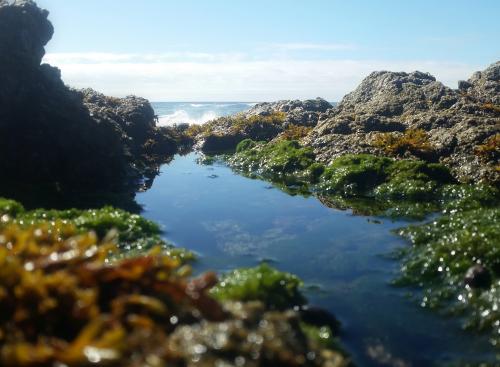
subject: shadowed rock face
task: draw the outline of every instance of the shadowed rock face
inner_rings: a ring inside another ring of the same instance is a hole
[[[425,131],[433,148],[433,159],[447,165],[458,179],[464,181],[478,181],[484,179],[493,182],[499,182],[498,163],[493,153],[489,157],[480,157],[476,154],[477,148],[500,132],[500,61],[481,72],[477,72],[466,82],[460,82],[458,91],[447,87],[428,74],[420,72],[406,73],[384,72],[374,72],[364,79],[358,88],[345,96],[339,105],[323,114],[318,124],[304,140],[305,144],[313,147],[320,161],[327,162],[346,153],[363,153],[384,154],[383,150],[372,143],[378,134],[390,132],[397,136],[406,130],[417,129]],[[411,157],[411,152],[404,155]]]
[[[41,62],[45,52],[44,47],[53,35],[53,27],[47,18],[48,12],[39,8],[31,0],[19,0],[12,3],[0,0],[0,168],[5,180],[30,186],[39,185],[54,189],[93,191],[92,190],[120,190],[152,169],[151,164],[157,163],[167,155],[175,153],[176,143],[170,132],[156,128],[154,112],[149,102],[141,98],[129,97],[122,99],[107,97],[92,90],[76,91],[65,86],[58,69]]]

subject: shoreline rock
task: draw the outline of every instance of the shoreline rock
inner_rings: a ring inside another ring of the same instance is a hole
[[[79,91],[71,89],[63,83],[59,69],[46,64],[41,64],[45,52],[44,47],[52,37],[54,30],[48,18],[48,11],[40,9],[32,0],[17,0],[12,3],[0,0],[0,168],[5,174],[2,186],[15,186],[24,182],[54,191],[80,191],[84,192],[136,190],[143,177],[152,175],[161,163],[177,152],[178,137],[174,130],[156,127],[154,111],[147,100],[132,96],[121,99],[105,96],[90,89]]]
[[[307,146],[311,146],[321,162],[327,163],[343,154],[360,154],[365,153],[381,155],[388,154],[373,142],[382,134],[392,134],[395,139],[405,131],[416,130],[423,132],[426,136],[435,160],[448,166],[456,178],[463,182],[477,182],[482,180],[494,183],[500,182],[498,167],[498,157],[481,157],[476,150],[500,133],[500,109],[498,105],[500,97],[500,61],[490,66],[482,72],[477,72],[466,82],[460,83],[460,89],[456,90],[445,86],[428,73],[416,72],[411,73],[375,72],[371,74],[352,92],[346,95],[338,106],[323,114],[318,124],[302,142]],[[395,156],[422,158],[408,150]],[[500,147],[491,147],[497,151]]]

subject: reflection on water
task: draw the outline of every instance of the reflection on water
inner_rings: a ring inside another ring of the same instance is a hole
[[[206,166],[195,164],[196,156],[192,154],[176,158],[170,165],[165,165],[149,190],[137,195],[137,200],[144,208],[144,215],[163,225],[167,240],[197,252],[202,256],[196,266],[198,271],[212,269],[223,271],[242,266],[253,266],[263,259],[272,259],[276,268],[298,274],[306,283],[306,293],[312,304],[328,308],[340,319],[343,325],[342,339],[359,366],[433,366],[463,358],[468,360],[495,359],[486,338],[469,335],[462,331],[457,322],[418,308],[408,297],[408,290],[389,286],[398,271],[398,263],[385,256],[406,243],[390,230],[403,226],[405,222],[353,215],[351,211],[335,210],[324,205],[315,197],[292,196],[278,189],[272,189],[268,183],[239,176],[223,165]]]

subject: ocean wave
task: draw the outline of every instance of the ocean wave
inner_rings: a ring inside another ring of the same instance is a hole
[[[186,111],[182,109],[174,112],[170,114],[162,115],[158,117],[158,126],[171,126],[175,124],[185,123],[194,124],[202,124],[206,122],[214,119],[220,116],[217,112],[213,111],[208,111],[204,112],[201,116],[192,116]]]

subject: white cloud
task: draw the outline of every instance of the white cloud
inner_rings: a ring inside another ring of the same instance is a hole
[[[374,70],[409,71],[420,70],[429,72],[451,87],[455,87],[458,80],[467,78],[475,71],[485,66],[429,61],[336,60],[301,60],[274,58],[266,60],[252,60],[241,54],[209,54],[201,53],[135,54],[80,53],[76,54],[47,54],[44,61],[60,68],[64,79],[67,84],[78,88],[91,87],[109,95],[121,96],[132,94],[143,96],[153,101],[264,101],[288,98],[312,98],[318,96],[337,102],[347,93],[356,87],[363,78]]]
[[[354,50],[358,47],[352,44],[334,43],[285,43],[279,44],[270,45],[271,47],[279,49],[286,51],[299,51],[310,50],[325,51],[348,50]]]

